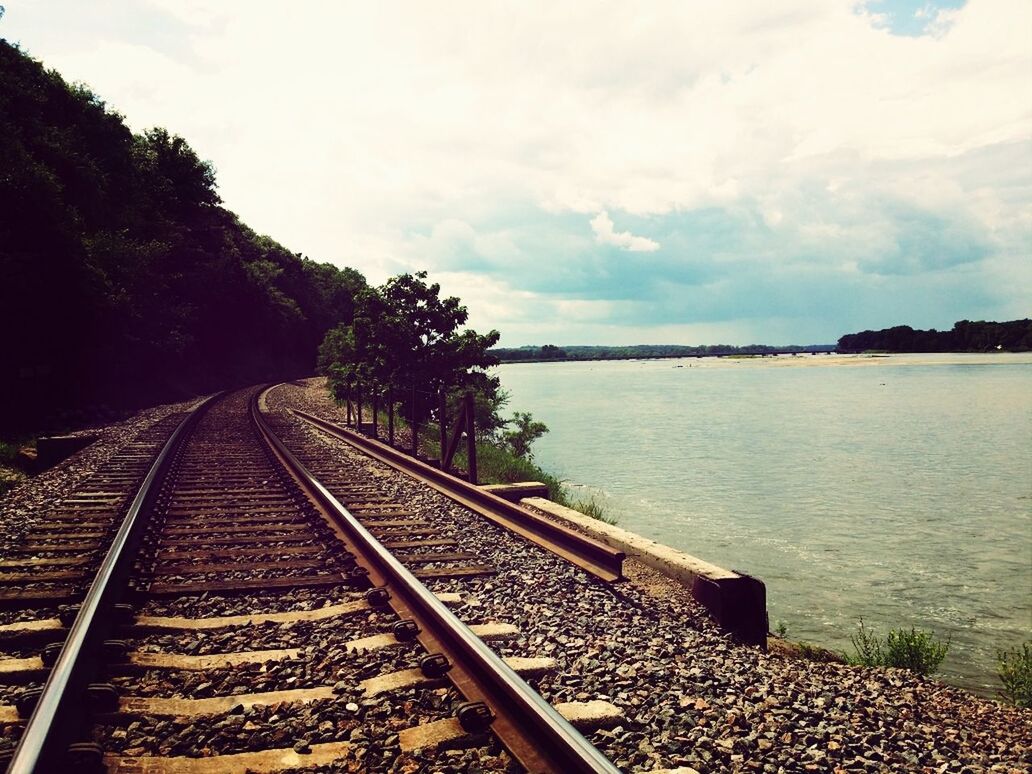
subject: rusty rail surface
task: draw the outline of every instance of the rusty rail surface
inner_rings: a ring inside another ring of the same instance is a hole
[[[485,704],[495,716],[490,726],[517,760],[530,772],[619,772],[617,768],[593,746],[564,718],[478,638],[370,533],[305,467],[283,444],[261,417],[257,395],[252,403],[252,414],[261,433],[276,455],[302,488],[332,520],[331,524],[368,567],[370,581],[390,594],[390,603],[400,616],[411,618],[419,628],[418,637],[430,654],[441,653],[457,668],[448,675],[468,700]]]
[[[293,414],[324,432],[356,447],[370,456],[413,477],[486,518],[565,559],[607,582],[617,581],[622,578],[622,564],[625,553],[510,502],[494,494],[422,462],[390,446],[303,411],[291,408]]]

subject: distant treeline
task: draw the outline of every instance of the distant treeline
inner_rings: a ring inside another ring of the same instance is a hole
[[[550,345],[540,346],[525,346],[518,348],[496,348],[489,351],[503,362],[565,360],[615,360],[740,355],[771,355],[783,353],[809,353],[834,351],[834,345],[783,346],[751,345],[743,346],[721,345],[692,346],[674,345],[592,346],[560,346]]]
[[[181,138],[158,128],[134,136],[120,117],[83,85],[71,85],[4,40],[0,40],[0,289],[0,312],[4,319],[0,389],[0,432],[56,426],[71,412],[104,404],[118,408],[291,374],[312,371],[318,346],[328,328],[351,319],[354,294],[367,283],[358,272],[308,260],[250,229],[220,205],[213,169]]]
[[[1022,319],[1007,322],[957,321],[951,331],[916,330],[908,326],[898,326],[877,331],[868,330],[843,336],[838,341],[837,349],[841,352],[883,351],[888,352],[978,352],[1001,351],[1032,351],[1032,319]]]

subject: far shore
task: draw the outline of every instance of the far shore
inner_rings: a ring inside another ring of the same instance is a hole
[[[740,366],[756,365],[795,366],[863,366],[892,365],[949,365],[1032,364],[1032,351],[1020,352],[907,353],[794,353],[745,355],[741,354],[726,355],[670,356],[611,358],[566,358],[502,361],[499,365],[512,365],[554,363],[588,363],[642,361],[682,361],[686,368],[688,364],[709,367],[719,363]]]

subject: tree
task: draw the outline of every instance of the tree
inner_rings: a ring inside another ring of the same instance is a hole
[[[533,442],[548,432],[548,428],[545,423],[534,420],[530,412],[516,412],[512,420],[507,423],[514,425],[513,429],[503,432],[502,437],[503,441],[514,455],[521,458],[529,460],[534,458],[530,448]]]
[[[415,389],[418,400],[402,402],[403,410],[410,419],[423,422],[438,406],[437,395],[445,389],[471,389],[491,400],[497,393],[499,380],[485,371],[498,360],[487,351],[498,341],[499,333],[493,330],[483,336],[472,329],[462,329],[468,318],[467,310],[456,297],[441,297],[439,284],[426,282],[427,272],[394,276],[379,288],[367,288],[356,294],[353,320],[350,325],[335,330],[324,342],[320,352],[320,370],[329,377],[335,394],[358,390],[366,394],[379,393],[388,386]]]

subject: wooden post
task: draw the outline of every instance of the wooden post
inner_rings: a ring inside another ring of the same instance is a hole
[[[413,457],[418,458],[418,423],[416,411],[416,386],[413,384],[411,391],[410,415],[411,419],[411,453]]]
[[[394,445],[394,440],[395,436],[394,427],[395,410],[393,394],[393,386],[389,385],[387,389],[388,413],[388,443],[392,448]]]
[[[362,417],[362,395],[360,390],[356,394],[357,411],[356,428],[361,433]]]
[[[466,391],[465,398],[466,430],[467,440],[467,463],[468,479],[471,484],[477,485],[477,458],[475,437],[475,401],[473,391]]]
[[[372,436],[374,439],[378,439],[378,432],[379,394],[377,386],[374,384],[371,404],[372,420]]]
[[[450,470],[452,465],[453,460],[466,423],[465,410],[463,407],[456,416],[456,420],[452,428],[446,456],[445,457],[442,469],[446,471]]]
[[[353,418],[352,413],[352,403],[350,391],[347,393],[346,400],[347,411],[346,418],[346,423],[349,427],[352,426],[352,422]]]
[[[440,469],[447,472],[447,461],[446,457],[447,451],[447,395],[445,387],[441,387],[439,399],[439,411]]]

